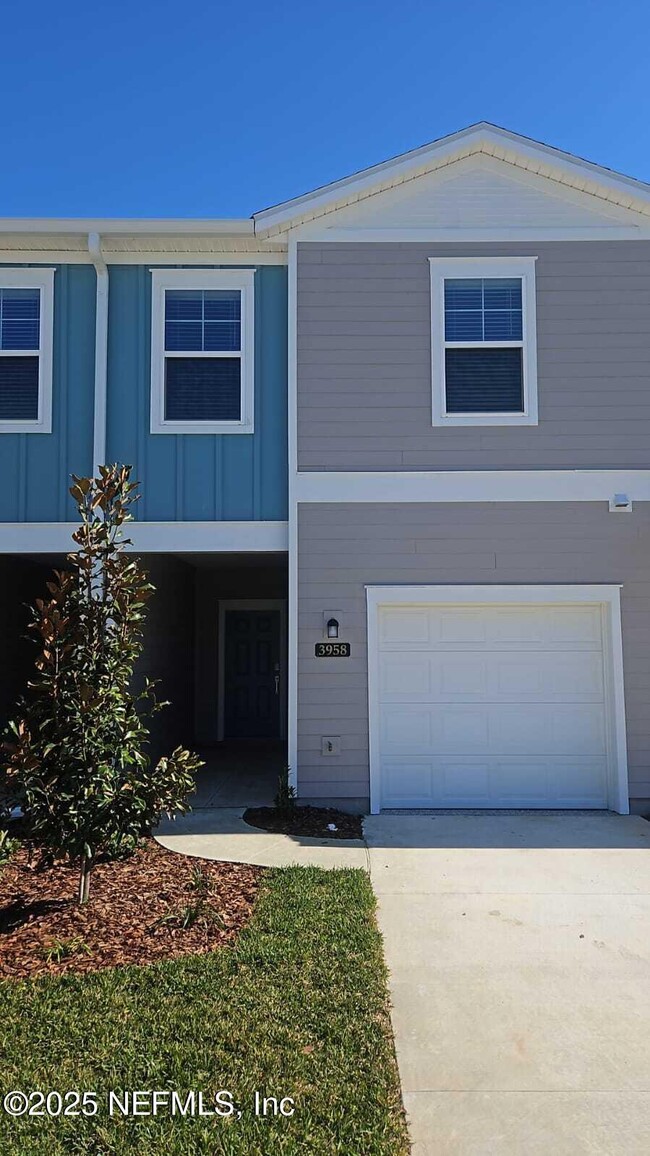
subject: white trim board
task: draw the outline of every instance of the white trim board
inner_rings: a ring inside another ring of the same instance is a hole
[[[132,550],[148,553],[256,553],[285,552],[288,548],[288,525],[286,521],[261,521],[233,522],[132,522],[125,527],[124,537],[133,540]],[[72,534],[78,527],[77,522],[45,523],[0,523],[0,554],[66,553],[73,550]]]
[[[250,250],[231,251],[203,250],[115,250],[106,250],[102,242],[103,255],[107,265],[143,265],[217,267],[241,266],[253,267],[271,265],[287,266],[287,252],[258,252]],[[2,246],[0,236],[0,264],[26,262],[39,268],[41,263],[54,264],[93,264],[88,252],[80,249],[67,249],[23,247],[13,238],[10,246]]]
[[[532,225],[524,227],[509,226],[474,228],[451,227],[427,228],[422,227],[378,228],[351,228],[336,227],[328,228],[308,226],[291,231],[288,236],[295,236],[302,243],[373,243],[402,242],[425,243],[458,242],[529,242],[560,241],[645,240],[650,239],[650,226],[597,226],[573,227],[537,226]]]
[[[298,787],[298,592],[298,505],[297,438],[297,242],[291,237],[289,241],[288,290],[288,451],[289,474],[288,481],[288,673],[288,754],[289,782],[297,793]]]
[[[625,493],[634,501],[650,501],[650,470],[465,470],[461,471],[402,471],[352,472],[328,471],[298,472],[295,481],[296,501],[309,503],[348,502],[394,503],[399,502],[513,502],[608,501],[616,493]]]
[[[379,813],[381,802],[379,712],[379,663],[378,608],[385,605],[448,604],[496,605],[531,604],[598,604],[602,606],[603,644],[606,689],[611,703],[611,716],[609,720],[610,771],[608,781],[608,808],[621,814],[629,814],[629,800],[622,636],[620,608],[620,585],[433,585],[375,586],[369,584],[366,588],[367,610],[369,757],[370,773],[370,809],[372,814]]]
[[[195,218],[52,218],[46,217],[38,218],[1,217],[0,222],[0,233],[73,234],[85,234],[92,232],[122,236],[158,234],[210,236],[221,235],[254,235],[254,224],[251,218],[217,218],[213,219]]]
[[[286,662],[283,657],[286,653],[287,607],[287,599],[258,600],[254,599],[240,600],[220,599],[218,610],[218,636],[217,640],[218,654],[217,703],[217,731],[218,741],[224,741],[225,697],[225,615],[230,610],[260,610],[271,609],[280,611],[280,701],[279,705],[280,715],[280,739],[287,738],[287,676],[285,668]]]

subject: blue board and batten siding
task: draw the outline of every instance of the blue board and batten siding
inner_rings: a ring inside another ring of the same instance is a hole
[[[150,434],[151,274],[141,266],[110,266],[107,444],[107,458],[133,464],[135,476],[142,482],[142,498],[137,508],[137,518],[149,521],[238,520],[285,520],[287,516],[287,329],[287,270],[281,266],[258,267],[255,279],[255,432],[251,435],[202,435]]]
[[[135,515],[146,521],[279,520],[287,519],[287,272],[283,266],[260,266],[255,276],[255,432],[251,435],[183,435],[150,433],[151,275],[149,267],[110,265],[107,433],[106,460],[131,464],[143,490]],[[51,434],[0,434],[0,522],[50,522],[74,520],[75,512],[68,490],[70,473],[87,474],[92,470],[96,277],[89,265],[57,266],[54,297],[53,426]]]
[[[52,434],[0,434],[0,522],[51,522],[72,520],[76,513],[68,492],[70,473],[85,474],[92,469],[96,279],[94,269],[86,265],[56,266],[54,282],[54,325]]]

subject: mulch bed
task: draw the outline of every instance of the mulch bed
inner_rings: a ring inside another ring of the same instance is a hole
[[[20,978],[90,971],[128,964],[148,964],[189,954],[203,954],[232,941],[250,918],[264,870],[255,866],[201,860],[169,852],[150,838],[128,859],[97,864],[92,874],[89,903],[80,908],[76,902],[78,870],[63,863],[39,869],[36,862],[30,867],[26,850],[21,848],[0,874],[0,978]]]
[[[359,839],[363,837],[361,816],[344,812],[333,808],[321,808],[309,806],[295,806],[285,810],[269,807],[251,808],[245,811],[243,818],[249,825],[275,833],[318,838],[339,839]],[[328,824],[334,825],[337,830],[328,830]]]

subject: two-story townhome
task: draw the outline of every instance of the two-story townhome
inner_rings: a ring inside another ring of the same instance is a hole
[[[357,808],[596,808],[650,810],[650,186],[487,124],[481,124],[254,216],[249,222],[3,222],[0,382],[0,504],[5,654],[15,653],[15,599],[41,573],[41,559],[63,552],[72,511],[65,497],[66,475],[112,459],[132,463],[144,491],[133,543],[152,563],[159,594],[147,654],[177,704],[170,722],[187,742],[287,735],[291,773],[300,797]]]

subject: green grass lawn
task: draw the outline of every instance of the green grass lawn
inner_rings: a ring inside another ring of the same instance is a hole
[[[404,1156],[408,1150],[387,1008],[386,979],[370,884],[364,872],[291,868],[268,873],[251,923],[233,947],[142,968],[111,969],[89,975],[0,984],[0,1024],[1,1096],[12,1089],[68,1092],[72,1090],[97,1092],[100,1109],[95,1117],[10,1118],[0,1110],[0,1152],[5,1156],[121,1156],[125,1153],[147,1156],[291,1156],[295,1153],[352,1156]],[[215,1090],[230,1090],[242,1118],[171,1116],[165,1105],[158,1116],[122,1117],[108,1115],[107,1091],[177,1091],[204,1091],[204,1104],[212,1109]],[[254,1116],[254,1091],[266,1096],[295,1098],[295,1114],[290,1118]]]

